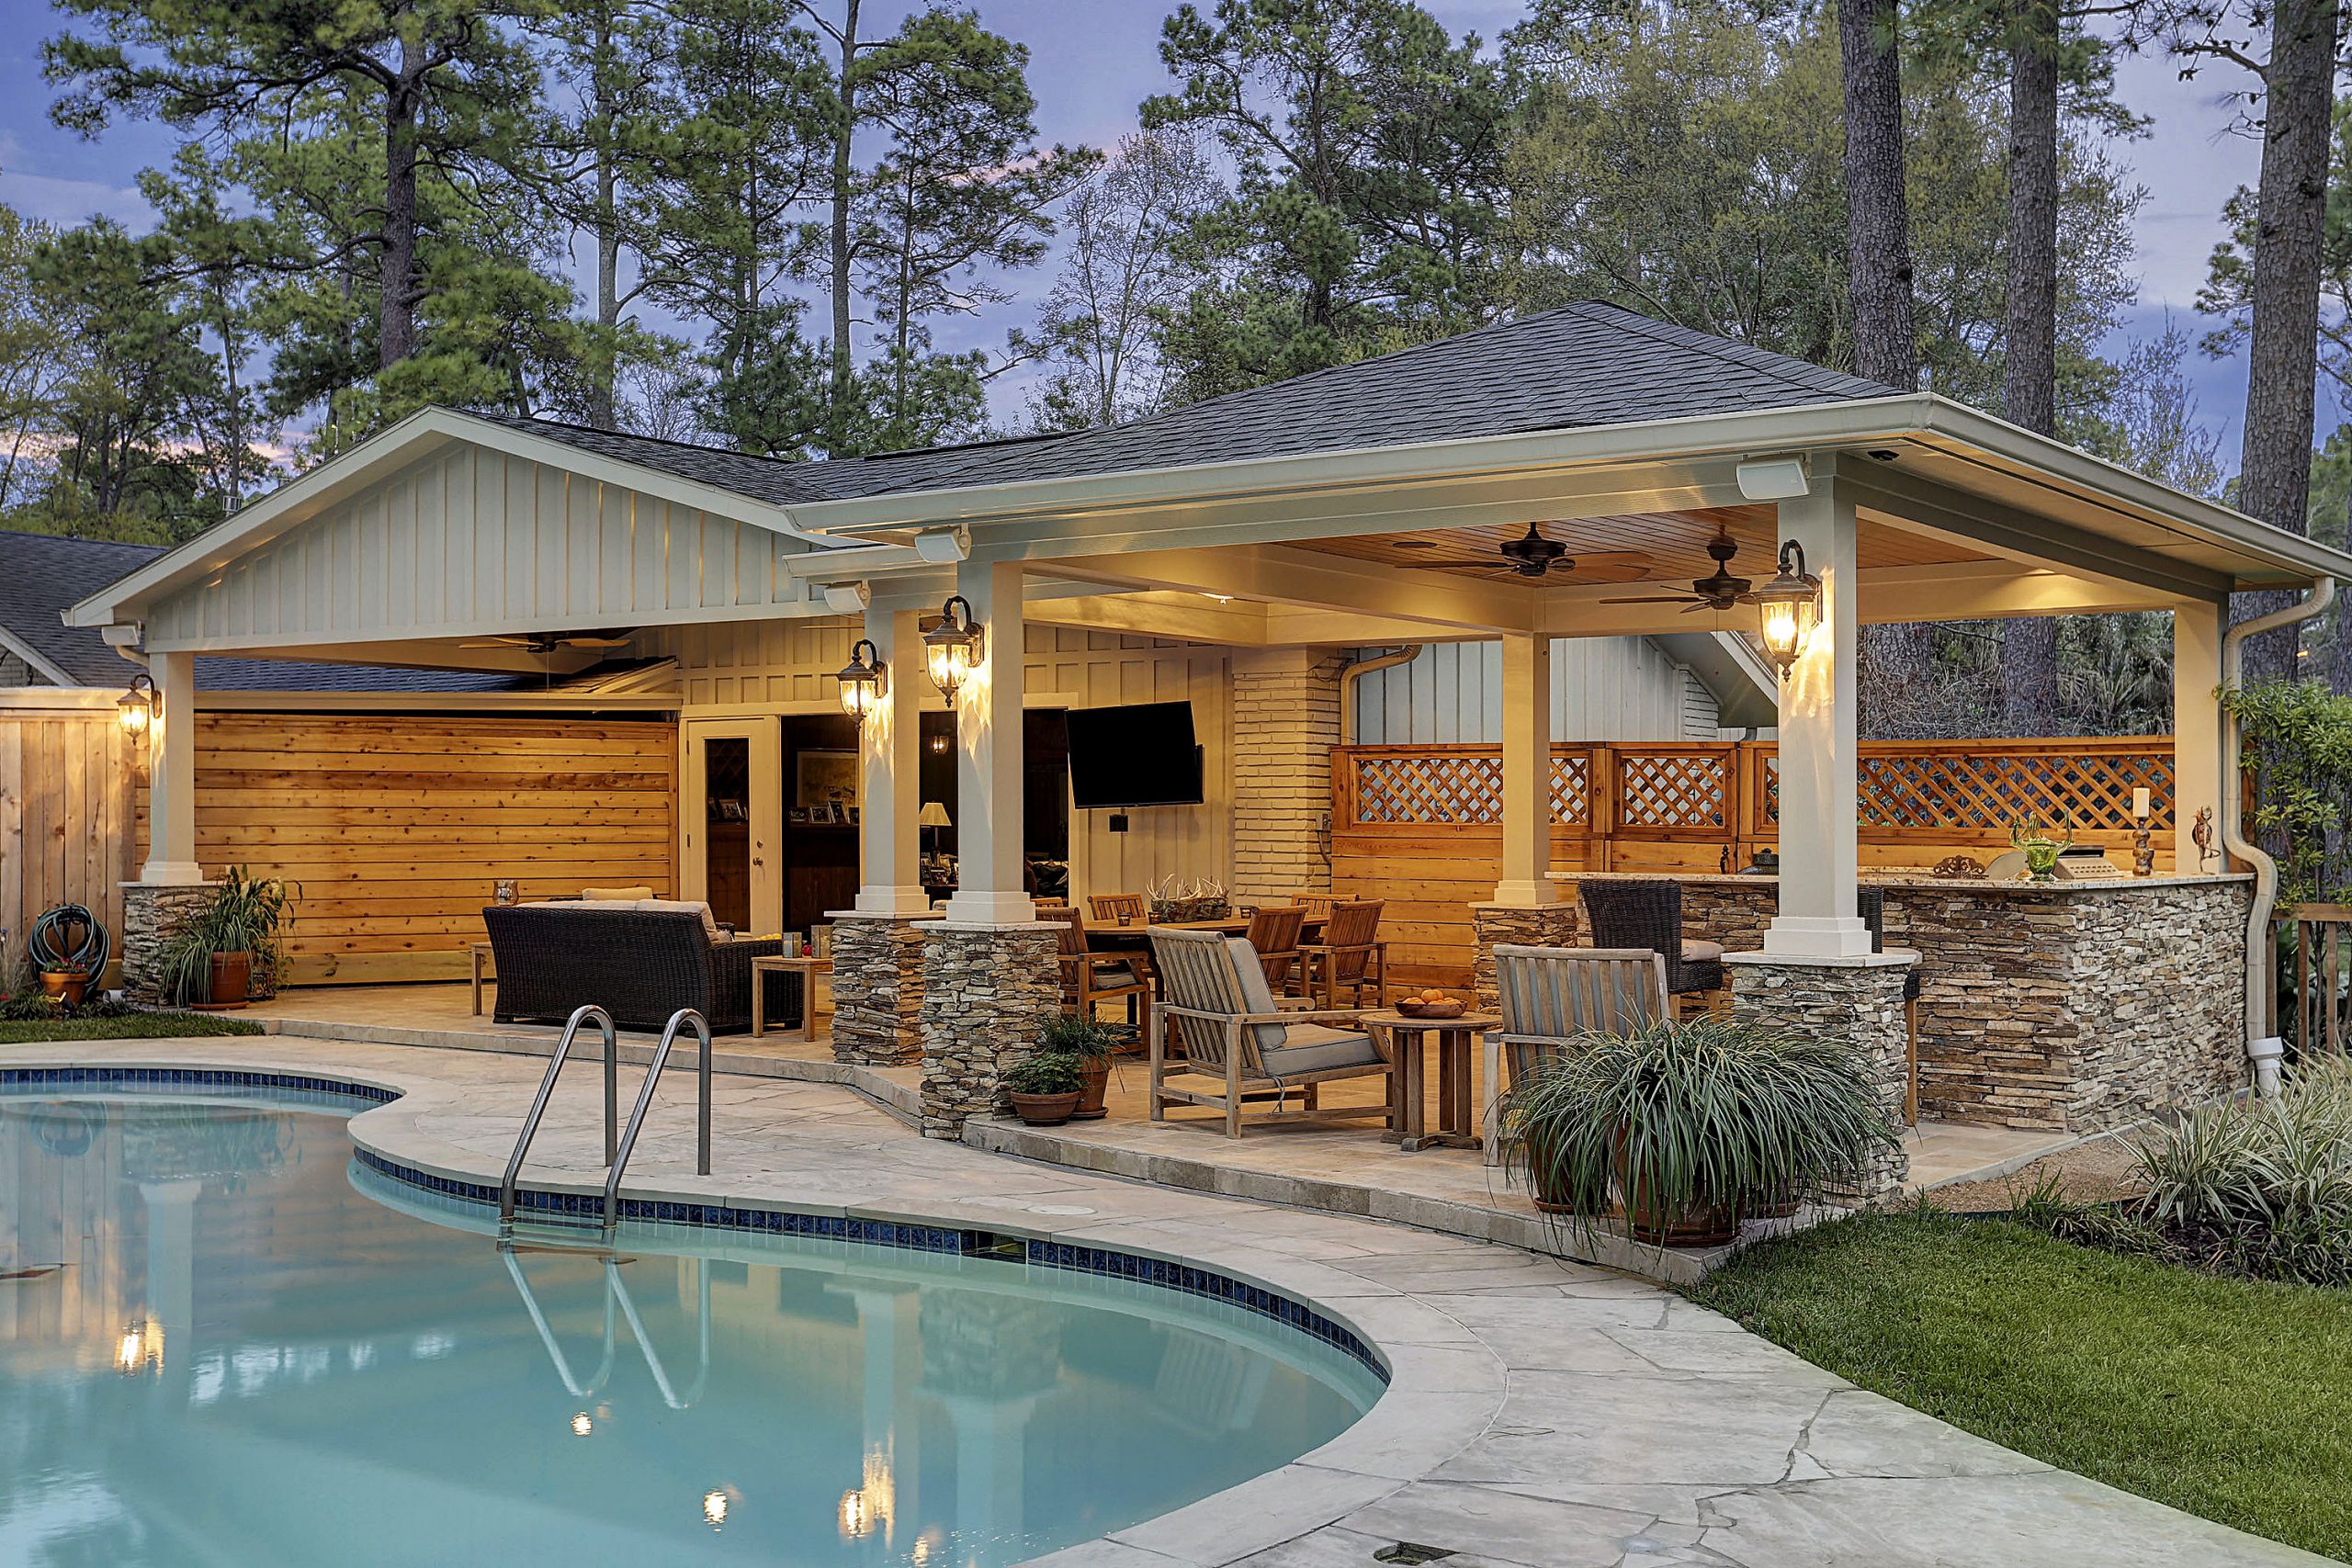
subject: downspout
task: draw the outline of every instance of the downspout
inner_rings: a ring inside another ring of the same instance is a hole
[[[2245,1015],[2246,1049],[2260,1096],[2273,1099],[2279,1091],[2283,1039],[2267,1032],[2275,970],[2268,929],[2277,897],[2278,874],[2275,860],[2245,836],[2243,820],[2243,737],[2238,716],[2225,709],[2222,727],[2222,834],[2226,852],[2253,866],[2256,880],[2246,932]],[[2241,682],[2243,643],[2253,635],[2305,622],[2325,612],[2335,595],[2335,581],[2325,578],[2314,581],[2306,599],[2227,629],[2221,649],[2222,690],[2236,691]]]
[[[1356,744],[1357,728],[1355,699],[1358,682],[1363,675],[1409,663],[1423,651],[1423,645],[1406,645],[1397,650],[1370,659],[1350,662],[1340,672],[1342,745]]]

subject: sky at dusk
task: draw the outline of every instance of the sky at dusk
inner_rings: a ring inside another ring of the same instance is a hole
[[[2117,153],[2148,191],[2136,224],[2141,299],[2109,353],[2120,358],[2128,337],[2159,331],[2166,312],[2199,334],[2210,323],[2194,311],[2208,254],[2222,234],[2217,213],[2232,189],[2255,179],[2257,143],[2230,131],[2232,110],[2221,95],[2238,85],[2226,66],[2211,66],[2195,83],[2180,83],[2175,64],[2159,55],[2122,60],[2119,94],[2132,109],[2154,119],[2151,136],[2121,145]],[[132,183],[137,171],[169,157],[170,134],[152,125],[117,128],[94,143],[56,130],[47,117],[51,90],[40,76],[38,44],[59,26],[42,0],[0,0],[0,199],[31,217],[69,223],[103,212],[137,225],[148,216]],[[1170,7],[1157,0],[972,0],[985,24],[1029,46],[1042,132],[1049,140],[1107,146],[1135,128],[1136,103],[1167,85],[1156,51],[1160,20]],[[2234,468],[2244,394],[2242,363],[2200,357],[2191,367],[2205,422],[2225,431],[2224,454]],[[1051,276],[1051,264],[1013,280],[1023,299],[942,330],[941,347],[1001,344],[1005,328],[1028,321]],[[1423,0],[1456,35],[1473,30],[1490,41],[1523,14],[1523,0]],[[1016,389],[999,398],[1000,417],[1018,410]],[[2322,407],[2319,428],[2331,429],[2340,411]]]

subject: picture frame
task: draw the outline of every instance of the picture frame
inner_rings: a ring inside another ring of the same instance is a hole
[[[853,750],[803,749],[795,753],[794,806],[828,808],[828,815],[816,820],[837,820],[833,808],[858,805],[863,773],[858,751]]]

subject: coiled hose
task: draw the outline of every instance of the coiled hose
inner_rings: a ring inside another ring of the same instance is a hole
[[[32,922],[28,938],[28,955],[38,970],[77,969],[95,979],[103,972],[112,952],[109,933],[85,907],[65,903],[44,911]],[[75,924],[81,927],[81,940],[70,953],[62,945]]]

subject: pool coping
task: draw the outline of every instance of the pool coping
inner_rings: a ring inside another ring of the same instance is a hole
[[[1972,1509],[2001,1508],[2076,1563],[2310,1565],[2326,1561],[2052,1469],[1849,1385],[1649,1281],[1570,1261],[1356,1216],[1314,1214],[1222,1194],[1176,1193],[1119,1177],[1070,1173],[1093,1207],[1056,1210],[1009,1184],[990,1208],[984,1180],[964,1180],[955,1195],[797,1207],[885,1224],[977,1228],[1204,1268],[1295,1299],[1348,1326],[1388,1365],[1388,1389],[1355,1425],[1299,1460],[1168,1513],[1032,1560],[1036,1568],[1301,1568],[1370,1561],[1373,1549],[1401,1540],[1446,1546],[1464,1566],[1739,1562],[1758,1568],[1819,1562],[1826,1540],[1794,1556],[1783,1531],[1839,1529],[1841,1540],[1935,1531],[1917,1552],[1879,1551],[1870,1561],[1890,1564],[2008,1562]],[[13,1047],[0,1068],[274,1071],[399,1095],[351,1117],[354,1142],[417,1170],[494,1185],[503,1163],[445,1141],[419,1123],[435,1114],[512,1116],[538,1076],[526,1064],[436,1078],[434,1057],[413,1048],[264,1036]],[[773,1204],[775,1197],[665,1169],[623,1185],[629,1198],[659,1204]],[[1742,1475],[1741,1422],[1796,1402],[1809,1411],[1791,1445],[1772,1425],[1770,1472]],[[950,1143],[933,1145],[987,1164],[958,1178],[1038,1168]],[[1641,1468],[1681,1450],[1706,1460],[1704,1477]],[[1287,1244],[1294,1234],[1325,1246],[1353,1235],[1368,1245],[1352,1255]],[[1612,1484],[1561,1452],[1630,1472]],[[1899,1506],[1871,1500],[1888,1484],[1912,1488]],[[1580,1362],[1595,1351],[1623,1359],[1623,1366]],[[758,1184],[748,1144],[745,1180]]]

